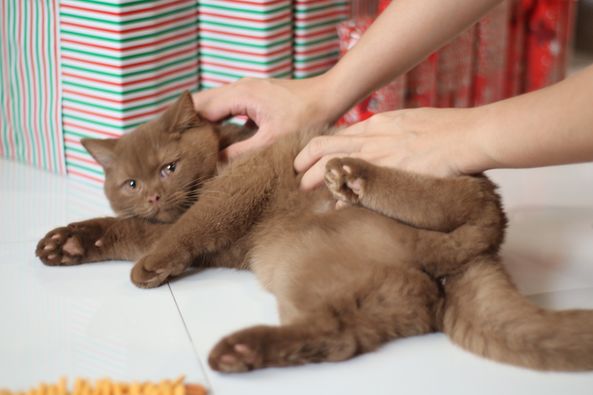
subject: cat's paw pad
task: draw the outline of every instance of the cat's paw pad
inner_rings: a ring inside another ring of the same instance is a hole
[[[226,373],[235,373],[244,372],[264,367],[263,364],[263,341],[265,340],[257,330],[247,329],[224,338],[214,347],[209,356],[208,362],[211,368],[214,370]]]
[[[51,266],[73,265],[81,263],[85,255],[85,250],[79,237],[73,233],[71,229],[67,227],[60,227],[51,231],[43,238],[39,242],[36,248],[36,254],[44,264]]]
[[[154,288],[159,286],[166,282],[171,278],[180,274],[189,266],[186,259],[182,259],[178,256],[167,256],[154,254],[150,254],[143,257],[135,264],[131,272],[131,281],[137,286],[141,288]]]
[[[325,181],[326,185],[337,201],[336,208],[340,208],[350,204],[358,204],[365,193],[364,162],[358,159],[350,158],[333,158],[326,165]]]

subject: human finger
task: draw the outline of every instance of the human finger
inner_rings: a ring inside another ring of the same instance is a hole
[[[359,151],[364,142],[364,138],[336,135],[330,136],[321,136],[313,138],[308,143],[300,152],[294,160],[294,167],[297,172],[301,172],[306,170],[324,156],[339,153],[343,153],[347,154]]]

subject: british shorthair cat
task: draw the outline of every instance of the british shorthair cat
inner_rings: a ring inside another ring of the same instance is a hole
[[[263,286],[277,297],[281,326],[257,326],[241,330],[222,339],[210,353],[209,365],[221,372],[239,372],[266,367],[343,360],[368,352],[393,339],[443,331],[453,342],[470,351],[498,361],[541,370],[593,370],[593,310],[549,311],[536,306],[519,294],[497,256],[507,222],[494,184],[482,175],[438,179],[380,167],[352,158],[338,158],[328,162],[324,187],[308,192],[299,189],[300,175],[294,173],[292,160],[311,138],[330,131],[307,131],[284,139],[267,148],[246,155],[219,168],[218,151],[240,135],[198,118],[187,92],[159,118],[118,139],[81,141],[106,172],[105,192],[117,216],[87,220],[52,230],[39,242],[36,253],[46,265],[69,265],[115,259],[136,261],[130,277],[138,287],[154,288],[185,272],[190,266],[239,268],[253,271]]]

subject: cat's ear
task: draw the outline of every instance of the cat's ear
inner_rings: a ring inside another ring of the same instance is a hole
[[[189,91],[184,91],[176,102],[171,105],[163,114],[161,118],[165,131],[175,133],[180,133],[188,129],[198,126],[203,123],[194,108],[192,97]]]
[[[81,139],[81,143],[84,147],[99,164],[105,169],[109,168],[112,164],[115,156],[114,151],[117,139],[93,139],[85,138]]]

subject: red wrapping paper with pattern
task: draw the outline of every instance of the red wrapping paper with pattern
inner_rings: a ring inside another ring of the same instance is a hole
[[[406,107],[410,108],[423,107],[432,107],[436,105],[437,91],[437,76],[438,54],[434,53],[407,73]]]
[[[459,35],[458,37],[439,51],[437,78],[437,92],[436,107],[468,107],[471,103],[471,93],[473,54],[474,28],[472,27]]]
[[[473,105],[476,106],[487,104],[505,98],[506,52],[508,32],[509,2],[503,2],[492,10],[490,13],[479,21],[476,30],[476,49],[473,84]]]
[[[566,63],[567,55],[573,24],[575,2],[571,0],[536,0],[527,22],[528,36],[526,42],[526,62],[525,91],[529,92],[557,82],[564,78],[567,67]]]

